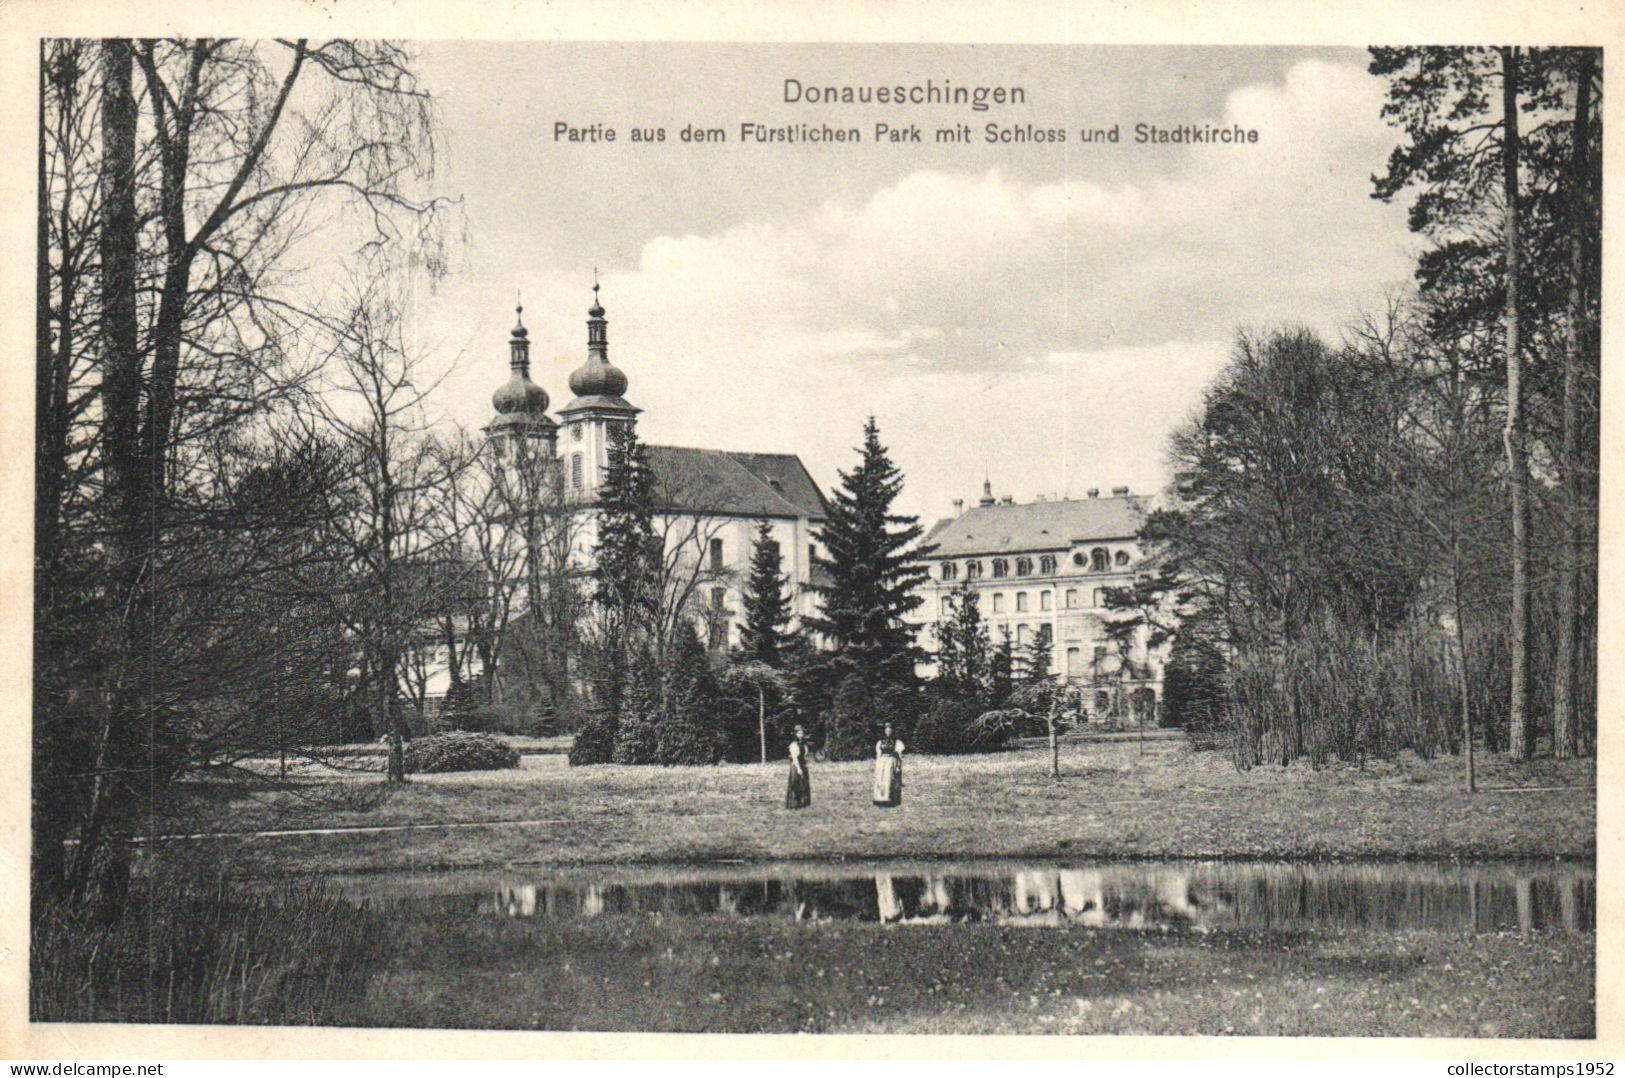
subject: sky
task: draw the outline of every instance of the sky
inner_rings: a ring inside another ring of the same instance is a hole
[[[417,291],[412,328],[431,364],[449,371],[436,390],[437,407],[472,428],[490,420],[490,393],[504,380],[516,295],[523,299],[536,379],[561,407],[569,372],[582,362],[595,267],[609,320],[610,358],[627,373],[645,440],[667,444],[798,454],[827,491],[854,462],[864,420],[872,414],[907,482],[897,507],[932,521],[979,495],[983,479],[1019,501],[1124,485],[1148,494],[1167,483],[1166,441],[1224,362],[1237,329],[1304,325],[1335,339],[1343,325],[1407,284],[1417,246],[1405,227],[1405,207],[1372,200],[1371,183],[1397,138],[1380,117],[1382,87],[1354,49],[423,42],[417,70],[436,100],[443,141],[435,187],[460,200],[450,275]],[[784,79],[808,85],[999,85],[1024,89],[1022,105],[785,103]],[[856,145],[740,143],[740,123],[857,126],[865,137]],[[1256,128],[1257,143],[1184,145],[1135,143],[1136,123]],[[982,142],[987,124],[1066,130],[1064,144]],[[575,142],[554,137],[555,125],[615,127],[616,142]],[[920,126],[920,145],[874,142],[874,123]],[[722,145],[681,142],[684,125],[726,130]],[[970,144],[935,145],[935,128],[970,123]],[[1117,126],[1118,143],[1084,142],[1080,130]],[[632,128],[666,130],[665,143],[633,143]]]

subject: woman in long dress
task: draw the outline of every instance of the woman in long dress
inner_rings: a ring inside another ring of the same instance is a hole
[[[886,724],[882,738],[876,742],[876,758],[872,796],[876,807],[892,807],[902,804],[902,756],[904,749],[903,743],[894,737],[892,725]]]
[[[800,809],[810,805],[810,781],[807,765],[807,753],[804,728],[798,725],[794,728],[794,737],[788,748],[790,766],[785,804],[787,809]]]

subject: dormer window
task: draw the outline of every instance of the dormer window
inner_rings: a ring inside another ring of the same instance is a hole
[[[1109,552],[1104,548],[1096,548],[1091,552],[1092,568],[1094,572],[1107,572],[1110,568],[1110,559]]]
[[[1043,555],[1039,561],[1039,573],[1046,575],[1053,574],[1056,570],[1056,559],[1051,555]]]
[[[1001,578],[1007,576],[1009,572],[1009,564],[1007,559],[1001,558],[995,558],[992,562],[992,576],[995,578]]]
[[[1027,576],[1032,574],[1032,562],[1031,558],[1025,557],[1018,557],[1016,560],[1016,576]]]
[[[982,573],[982,567],[979,561],[972,560],[966,563],[966,578],[972,580],[981,578]]]
[[[954,580],[957,576],[957,564],[953,562],[944,562],[941,567],[941,580],[948,581]]]
[[[1130,562],[1130,556],[1128,552],[1124,550],[1118,550],[1115,555],[1115,564],[1120,567],[1126,567]]]

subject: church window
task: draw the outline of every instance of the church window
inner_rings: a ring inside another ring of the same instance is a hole
[[[1007,576],[1009,572],[1009,564],[1006,558],[996,558],[992,560],[992,576],[995,578],[1001,578]]]
[[[1056,559],[1051,555],[1045,555],[1040,558],[1039,565],[1039,569],[1040,573],[1046,575],[1053,574],[1056,570]]]
[[[724,569],[723,550],[723,542],[721,538],[712,538],[709,542],[709,551],[710,567],[713,572],[720,572]]]
[[[1052,593],[1046,590],[1040,593],[1040,611],[1048,611],[1052,609]]]
[[[1110,560],[1108,551],[1104,548],[1096,548],[1091,552],[1092,566],[1093,571],[1100,572],[1108,571],[1110,567]]]
[[[1032,574],[1032,560],[1027,557],[1019,557],[1016,561],[1016,567],[1015,571],[1017,576],[1027,576]]]
[[[1029,600],[1028,593],[1023,591],[1016,593],[1016,612],[1026,612],[1029,608]]]
[[[947,581],[954,580],[957,576],[957,564],[953,562],[944,562],[941,567],[941,579]]]
[[[571,478],[572,488],[579,490],[583,485],[583,455],[579,453],[574,453],[571,459]]]

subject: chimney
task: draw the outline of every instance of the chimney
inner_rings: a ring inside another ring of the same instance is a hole
[[[1113,497],[1124,497],[1128,496],[1130,488],[1125,485],[1112,488]]]
[[[964,510],[964,499],[954,499],[952,505],[953,503],[954,516],[956,518],[962,515]]]
[[[1043,494],[1037,494],[1034,499],[1036,503],[1042,503],[1047,501],[1047,496]]]
[[[1013,495],[1005,495],[1000,500],[999,504],[1006,505],[1013,505]]]
[[[1086,493],[1088,498],[1093,499],[1098,498],[1099,494],[1099,488],[1092,488],[1087,489]]]

